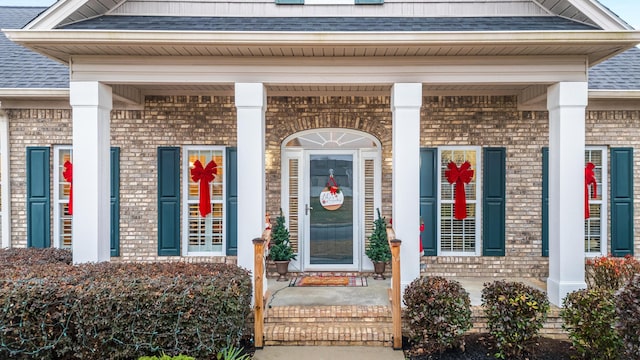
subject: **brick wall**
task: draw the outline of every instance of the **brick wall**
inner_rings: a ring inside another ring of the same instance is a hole
[[[428,273],[451,276],[528,276],[545,277],[547,273],[547,259],[540,256],[541,240],[541,147],[548,144],[548,118],[546,112],[521,112],[516,109],[516,97],[430,97],[424,97],[421,125],[421,145],[427,147],[450,145],[503,146],[507,148],[507,182],[506,257],[422,257]],[[143,111],[121,110],[112,112],[111,145],[121,147],[121,260],[126,261],[167,260],[157,257],[157,233],[156,150],[158,146],[205,145],[236,146],[235,108],[232,97],[196,96],[148,96]],[[391,214],[391,114],[389,97],[345,97],[268,97],[266,118],[266,150],[267,210],[276,214],[280,206],[280,144],[287,136],[305,129],[333,127],[362,130],[376,136],[382,144],[383,213]],[[71,143],[71,110],[9,110],[10,149],[12,198],[12,246],[26,247],[25,147]],[[589,111],[587,115],[587,145],[631,146],[640,150],[640,133],[629,129],[640,129],[640,111]],[[189,261],[235,261],[235,257],[225,258],[189,258]],[[637,152],[635,168],[636,176],[640,176],[640,157]],[[636,227],[640,229],[640,212],[636,211]],[[636,196],[640,198],[640,182],[636,182]],[[640,253],[640,242],[636,240],[636,253]]]

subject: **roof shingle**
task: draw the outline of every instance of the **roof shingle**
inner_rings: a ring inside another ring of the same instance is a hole
[[[640,90],[640,48],[634,47],[591,68],[589,72],[589,89],[594,90]]]
[[[0,37],[0,88],[69,88],[69,74],[68,67],[55,61],[12,42],[3,33]],[[39,7],[0,7],[0,29],[14,29],[21,28],[46,9]]]
[[[413,17],[188,17],[166,16],[112,16],[106,15],[84,21],[64,26],[64,29],[134,30],[217,31],[317,31],[321,32],[344,31],[466,31],[508,31],[547,30],[598,30],[594,27],[556,16],[528,17]]]

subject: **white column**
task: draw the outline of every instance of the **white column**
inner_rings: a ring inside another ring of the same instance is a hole
[[[393,144],[392,153],[393,168],[392,181],[393,198],[392,202],[393,210],[393,226],[397,239],[401,240],[401,280],[402,290],[411,282],[420,276],[419,230],[420,226],[419,188],[420,148],[420,111],[422,103],[422,83],[395,83],[392,88],[391,107],[393,113],[392,128],[392,140]]]
[[[585,111],[588,100],[588,87],[586,82],[562,82],[550,86],[547,93],[549,116],[549,277],[547,281],[547,291],[550,302],[556,305],[561,305],[563,298],[570,292],[586,287],[584,275],[584,174],[585,122]]]
[[[11,247],[11,235],[10,220],[11,208],[10,193],[9,152],[9,122],[7,114],[2,110],[0,110],[0,160],[1,164],[0,169],[1,185],[0,189],[1,201],[1,233],[2,239],[0,247],[7,248]]]
[[[112,88],[98,82],[83,82],[71,81],[70,86],[70,101],[73,111],[73,188],[74,194],[72,244],[74,263],[101,262],[110,260],[110,113],[112,106]]]
[[[253,239],[261,236],[264,229],[265,209],[265,128],[266,93],[263,83],[235,83],[235,102],[237,109],[237,150],[238,172],[238,265],[254,272]],[[266,292],[266,281],[264,287]]]

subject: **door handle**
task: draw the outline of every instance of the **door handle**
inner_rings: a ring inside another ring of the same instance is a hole
[[[308,215],[310,210],[313,210],[313,207],[309,206],[309,204],[305,204],[305,215]]]

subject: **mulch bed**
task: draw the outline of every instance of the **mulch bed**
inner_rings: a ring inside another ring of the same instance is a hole
[[[440,354],[424,354],[421,348],[412,347],[405,338],[403,342],[403,349],[406,358],[412,360],[483,360],[494,359],[491,340],[489,338],[488,334],[469,334],[465,336],[465,348],[463,352],[461,349],[452,349]],[[569,341],[540,337],[533,347],[533,352],[522,358],[528,360],[569,360],[573,358],[577,358],[578,354]]]

